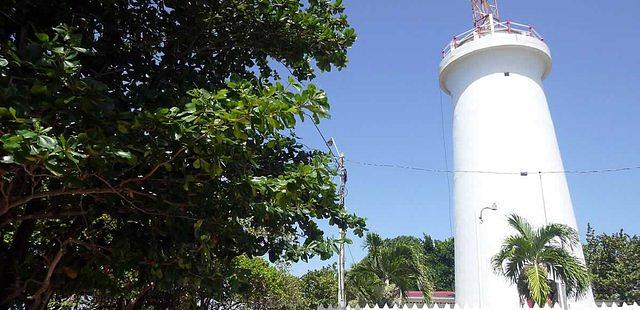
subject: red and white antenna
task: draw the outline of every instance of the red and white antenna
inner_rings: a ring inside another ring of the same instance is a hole
[[[486,23],[490,16],[492,16],[494,20],[500,20],[499,15],[497,0],[471,0],[474,27],[478,28],[482,27]]]

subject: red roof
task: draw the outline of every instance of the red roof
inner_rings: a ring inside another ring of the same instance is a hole
[[[455,296],[455,292],[449,291],[436,291],[432,292],[432,297],[445,298],[454,298]]]
[[[455,296],[455,292],[449,291],[433,291],[431,295],[433,299],[434,298],[454,298]],[[422,291],[405,291],[406,297],[413,298],[423,298],[423,295],[424,296]]]
[[[405,291],[406,297],[415,298],[423,298],[423,292],[421,291]]]

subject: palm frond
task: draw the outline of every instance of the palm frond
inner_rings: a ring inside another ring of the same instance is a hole
[[[555,274],[561,279],[565,286],[567,295],[570,297],[578,297],[584,295],[588,290],[591,281],[591,277],[584,263],[575,257],[567,250],[560,248],[547,247],[541,254],[539,258],[551,267]]]
[[[377,234],[371,232],[366,235],[365,240],[363,247],[363,248],[368,250],[370,251],[374,250],[374,251],[381,246],[383,242],[381,237]]]
[[[561,247],[568,247],[573,249],[574,244],[579,244],[579,238],[578,234],[576,230],[566,225],[560,224],[549,224],[537,229],[535,234],[537,241],[536,247],[541,248],[547,244],[554,241],[555,238],[560,242]]]
[[[532,227],[525,219],[520,216],[515,214],[511,214],[508,218],[508,221],[511,227],[515,229],[523,236],[528,239],[529,239],[533,240],[534,236],[534,231]]]
[[[525,236],[515,235],[517,236],[511,236],[506,239],[500,251],[492,259],[492,266],[497,273],[505,276],[514,283],[517,283],[521,270],[531,256],[532,252],[532,240],[527,239]]]
[[[551,290],[547,277],[548,273],[547,269],[543,266],[536,264],[532,264],[524,267],[524,276],[526,277],[526,281],[528,285],[528,290],[532,299],[540,306],[543,306],[546,302]]]

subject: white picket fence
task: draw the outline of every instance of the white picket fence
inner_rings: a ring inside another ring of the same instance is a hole
[[[376,306],[367,305],[360,307],[350,307],[343,308],[330,306],[326,307],[319,306],[317,310],[356,310],[379,309],[445,309],[468,310],[484,310],[489,308],[468,307],[462,306],[457,306],[453,304],[438,305],[434,304],[428,305],[412,305],[392,305]],[[638,303],[630,304],[623,303],[621,306],[615,303],[600,303],[589,306],[572,307],[571,310],[591,310],[614,309],[640,310],[640,306]],[[503,308],[499,309],[495,308],[491,308],[490,310],[513,310],[530,309],[528,308]],[[561,310],[561,307],[551,307],[547,305],[543,308],[531,308],[534,309],[554,309]]]

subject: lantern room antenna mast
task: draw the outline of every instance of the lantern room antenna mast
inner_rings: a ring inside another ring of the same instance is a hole
[[[500,21],[497,0],[471,0],[474,28],[480,28],[484,26],[490,17],[496,20]]]

